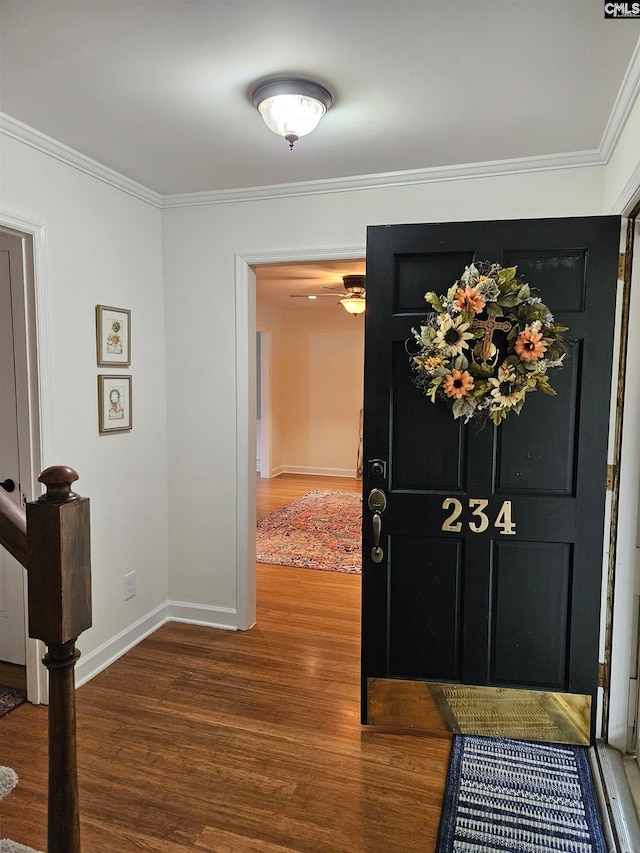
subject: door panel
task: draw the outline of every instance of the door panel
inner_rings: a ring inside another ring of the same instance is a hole
[[[392,472],[394,489],[440,489],[446,491],[462,489],[465,478],[465,454],[463,450],[466,434],[463,429],[451,429],[451,417],[444,408],[435,412],[429,411],[434,407],[424,395],[417,393],[412,383],[406,381],[408,357],[403,343],[393,342],[393,394],[391,403],[392,411],[391,416],[393,425]],[[428,414],[430,425],[429,441],[415,442],[416,424],[423,423]],[[434,454],[434,447],[438,447],[438,453]]]
[[[380,487],[387,493],[387,509],[381,514],[383,561],[372,561],[372,513],[365,509],[363,521],[363,722],[368,720],[368,679],[411,679],[584,694],[594,699],[596,692],[603,524],[610,383],[620,221],[617,217],[588,218],[373,227],[368,233],[365,362],[364,492]],[[558,396],[530,393],[520,416],[510,415],[500,427],[461,424],[442,403],[432,404],[414,384],[405,345],[431,309],[424,301],[425,291],[445,292],[473,260],[518,266],[518,277],[535,287],[558,321],[569,327],[571,346],[563,369],[550,375]],[[388,461],[384,477],[371,476],[365,464],[374,458]]]
[[[460,271],[473,262],[473,253],[468,251],[453,253],[422,253],[398,255],[396,259],[396,269],[394,293],[394,313],[410,312],[424,312],[424,293],[428,290],[439,287],[442,281],[451,283],[459,277]]]
[[[435,538],[396,536],[393,540],[393,569],[391,575],[390,604],[390,674],[402,678],[420,677],[427,665],[434,678],[461,681],[462,601],[463,575],[462,543]],[[419,573],[414,578],[408,566],[417,559],[419,563]]]
[[[496,542],[494,549],[495,556],[493,586],[494,591],[493,656],[491,682],[497,685],[521,685],[523,673],[527,672],[527,683],[541,689],[564,690],[567,682],[567,632],[570,613],[571,565],[571,547],[565,543],[520,542]]]
[[[552,378],[552,385],[557,394],[554,398],[537,392],[528,396],[525,409],[526,421],[521,425],[518,419],[512,420],[508,418],[501,425],[498,431],[498,455],[496,477],[496,493],[524,493],[540,495],[562,495],[571,496],[575,494],[576,453],[577,449],[576,417],[579,407],[580,378],[582,363],[581,341],[572,346],[570,361]],[[527,442],[527,454],[522,454],[523,431],[527,429],[528,422],[535,424],[536,442]]]

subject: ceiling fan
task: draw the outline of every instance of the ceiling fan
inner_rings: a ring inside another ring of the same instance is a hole
[[[326,297],[335,298],[336,293],[343,296],[338,300],[348,312],[354,315],[362,313],[365,309],[366,305],[366,275],[349,274],[342,277],[343,281],[343,289],[326,285],[322,288],[332,292],[328,293],[306,294],[290,294],[290,298],[299,298],[314,299]]]

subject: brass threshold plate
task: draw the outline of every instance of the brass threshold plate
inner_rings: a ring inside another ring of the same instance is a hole
[[[590,742],[591,697],[587,695],[433,682],[369,678],[368,683],[367,716],[368,725],[436,734],[460,733],[587,746]]]

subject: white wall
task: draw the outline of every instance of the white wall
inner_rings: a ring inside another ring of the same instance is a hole
[[[171,597],[227,608],[236,607],[236,459],[235,272],[236,254],[280,253],[283,259],[302,249],[315,251],[321,260],[329,248],[365,246],[367,224],[587,215],[602,214],[605,167],[592,167],[312,196],[167,209],[163,211],[163,246],[167,317],[181,317],[167,337],[168,427],[170,469],[169,492]]]
[[[91,499],[92,541],[93,627],[79,638],[83,655],[77,673],[88,672],[100,657],[93,652],[167,600],[168,582],[167,541],[167,467],[164,314],[161,257],[161,223],[159,210],[21,143],[0,134],[0,207],[3,211],[45,225],[49,317],[43,318],[49,325],[52,420],[43,426],[51,434],[52,454],[43,464],[70,464],[81,475],[75,490]],[[109,369],[96,367],[95,307],[98,303],[132,310],[132,368]],[[97,373],[132,374],[133,430],[129,433],[99,436],[97,425]],[[137,574],[137,596],[124,603],[123,575],[133,569]]]
[[[329,476],[355,476],[359,428],[359,417],[363,399],[364,317],[349,315],[339,304],[326,307],[315,305],[280,310],[257,305],[257,328],[272,330],[272,352],[271,413],[279,433],[278,464],[272,464],[272,470],[298,473],[323,474]]]

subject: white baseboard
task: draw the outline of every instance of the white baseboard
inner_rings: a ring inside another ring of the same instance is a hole
[[[75,683],[77,688],[88,682],[165,623],[171,621],[182,622],[229,630],[237,630],[237,609],[201,605],[185,602],[167,601],[86,655],[82,655],[75,666]]]
[[[216,607],[176,601],[167,601],[167,620],[230,630],[237,630],[237,610],[233,608]]]
[[[323,476],[347,477],[356,478],[356,469],[323,468],[307,466],[297,466],[283,465],[278,473],[284,473],[310,475]]]
[[[75,666],[75,679],[76,687],[80,687],[119,658],[167,621],[167,604],[165,603],[156,608],[128,627],[86,655],[82,655]]]

